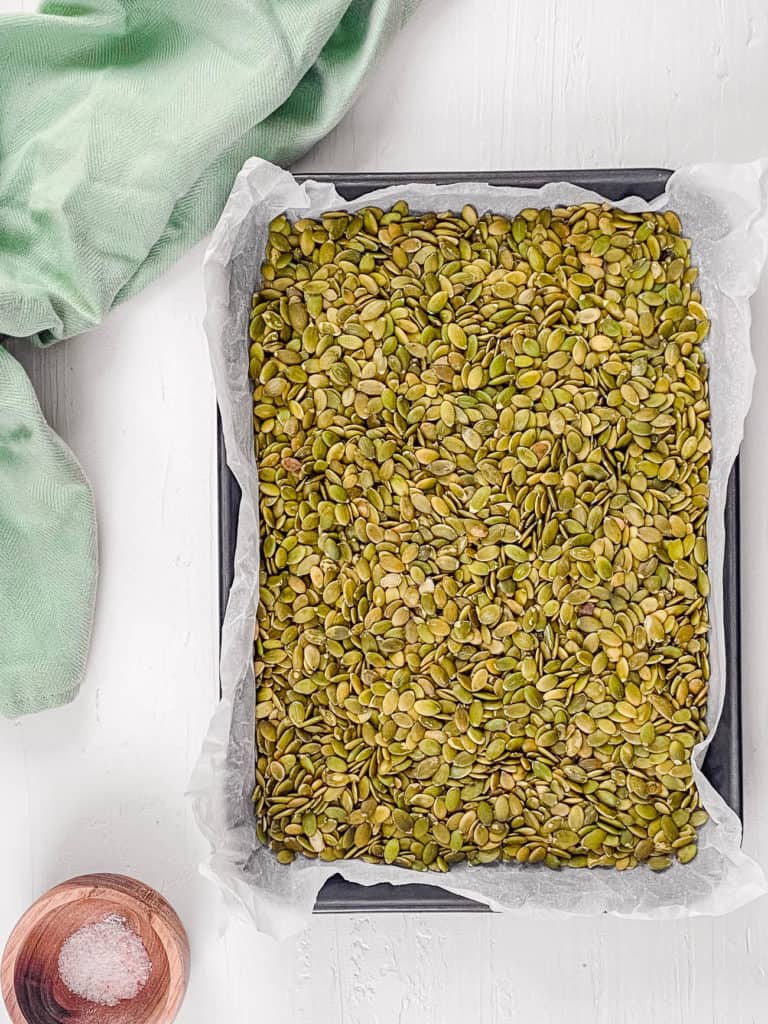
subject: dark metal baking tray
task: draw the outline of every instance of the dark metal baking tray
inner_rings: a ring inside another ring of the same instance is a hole
[[[730,478],[725,511],[724,613],[725,617],[727,684],[725,703],[720,722],[707,754],[704,771],[713,785],[740,817],[742,812],[741,716],[740,705],[741,674],[739,469],[737,460]],[[481,181],[496,185],[537,188],[551,181],[568,181],[600,193],[609,199],[618,200],[634,194],[648,201],[661,193],[671,172],[663,169],[606,169],[588,170],[389,174],[315,174],[296,177],[332,182],[343,197],[351,199],[375,189],[412,182],[444,184]],[[488,912],[485,905],[463,898],[431,885],[416,884],[395,886],[387,884],[364,886],[348,882],[340,876],[333,876],[318,894],[315,912],[436,911]],[[233,575],[235,545],[240,494],[238,486],[226,464],[222,434],[219,424],[219,608],[222,622]]]

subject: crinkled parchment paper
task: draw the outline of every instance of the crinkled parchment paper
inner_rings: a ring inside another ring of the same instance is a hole
[[[330,184],[298,183],[290,173],[259,159],[250,159],[241,170],[206,254],[207,330],[229,464],[242,490],[233,585],[227,608],[221,647],[222,701],[212,721],[190,788],[197,818],[212,847],[205,870],[262,930],[280,938],[307,925],[318,890],[335,872],[363,885],[378,882],[434,884],[518,915],[560,916],[608,913],[639,918],[665,918],[727,912],[763,894],[767,888],[761,869],[740,850],[741,823],[699,771],[709,740],[694,748],[693,758],[696,781],[711,820],[699,831],[699,854],[692,863],[654,874],[644,866],[623,872],[607,869],[551,869],[506,863],[483,866],[455,865],[446,875],[354,861],[328,863],[300,858],[284,867],[256,840],[252,801],[255,756],[253,646],[259,570],[258,479],[254,452],[247,332],[252,293],[258,285],[269,221],[283,211],[291,218],[314,217],[329,209],[355,209],[370,203],[383,207],[404,198],[414,210],[458,210],[466,203],[512,217],[521,209],[602,201],[602,196],[566,183],[554,183],[535,190],[468,184],[439,186],[415,185],[378,190],[351,202],[344,201]],[[709,364],[713,450],[708,536],[710,561],[711,673],[708,713],[710,739],[720,715],[726,686],[722,578],[726,487],[750,402],[754,370],[751,354],[749,297],[757,287],[768,247],[768,164],[697,165],[674,172],[663,196],[649,203],[634,197],[613,205],[632,211],[674,209],[693,243],[692,261],[699,269],[703,303],[712,320],[706,349]]]

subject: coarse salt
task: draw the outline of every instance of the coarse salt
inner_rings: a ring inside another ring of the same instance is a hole
[[[115,1006],[122,1000],[133,999],[144,987],[150,975],[152,964],[142,941],[122,916],[112,913],[97,921],[83,926],[67,938],[60,950],[58,960],[59,975],[70,992],[92,1002],[107,1006]]]

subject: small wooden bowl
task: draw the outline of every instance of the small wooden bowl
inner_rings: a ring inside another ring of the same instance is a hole
[[[13,1024],[161,1024],[168,1024],[175,1019],[185,993],[189,971],[189,946],[184,927],[173,909],[157,891],[130,877],[112,874],[94,874],[73,878],[49,890],[26,911],[11,933],[3,954],[0,976],[4,1001]],[[58,972],[58,955],[65,940],[81,927],[98,921],[113,913],[121,916],[142,941],[152,965],[148,981],[135,998],[122,1001],[115,1006],[105,1006],[76,996],[67,989]]]

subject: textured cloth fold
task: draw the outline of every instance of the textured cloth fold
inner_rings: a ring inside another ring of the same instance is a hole
[[[416,0],[84,0],[78,3],[48,0],[37,14],[0,16],[0,334],[46,345],[96,326],[113,305],[136,293],[214,226],[241,164],[252,154],[289,164],[327,133],[347,110],[368,68],[416,6]],[[77,462],[46,425],[20,365],[0,349],[0,709],[7,714],[48,707],[75,694],[84,670],[96,575],[93,503]],[[50,639],[67,639],[63,649]]]
[[[97,569],[96,522],[91,490],[73,454],[47,424],[22,366],[0,346],[0,713],[10,717],[25,714],[69,702],[75,695],[85,668],[95,598]]]

